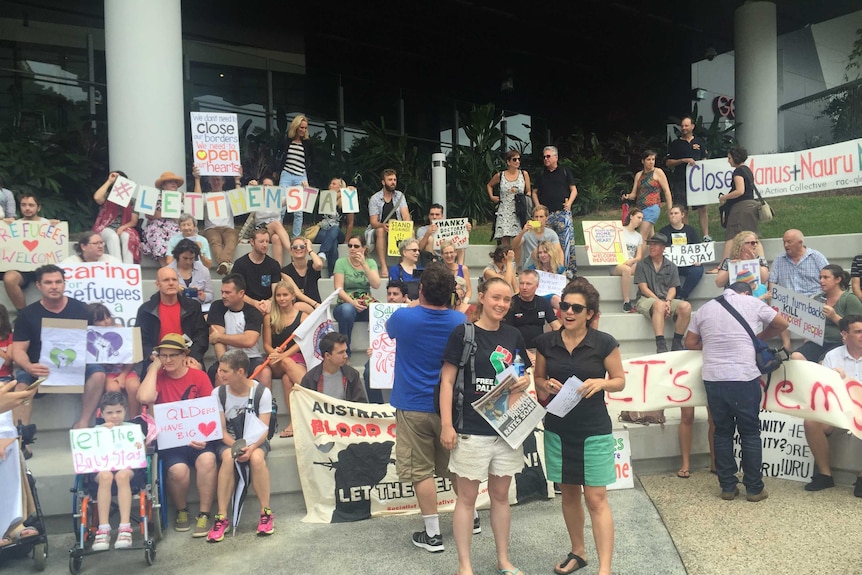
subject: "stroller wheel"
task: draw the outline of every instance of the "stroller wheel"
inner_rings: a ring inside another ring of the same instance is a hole
[[[42,543],[40,544],[34,545],[33,549],[35,566],[38,571],[43,571],[46,567],[48,553],[47,544]]]
[[[83,558],[79,556],[71,556],[69,562],[69,570],[72,575],[78,575],[81,569]]]

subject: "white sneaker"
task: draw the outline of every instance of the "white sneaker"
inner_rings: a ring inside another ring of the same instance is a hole
[[[321,252],[318,254],[321,260],[326,261],[327,261],[327,258],[325,253]]]

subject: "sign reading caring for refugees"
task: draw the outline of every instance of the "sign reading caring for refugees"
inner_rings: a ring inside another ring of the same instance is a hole
[[[862,139],[849,141],[796,152],[750,156],[746,163],[753,173],[758,190],[764,198],[819,192],[862,186]],[[718,193],[728,193],[732,188],[732,168],[725,157],[698,162],[686,168],[687,201],[689,205],[718,204]]]
[[[191,112],[191,123],[192,145],[194,156],[194,165],[198,167],[201,175],[213,175],[236,176],[241,175],[241,167],[237,120],[236,114],[230,113],[206,112]]]

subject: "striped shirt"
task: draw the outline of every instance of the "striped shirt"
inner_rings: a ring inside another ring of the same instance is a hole
[[[794,263],[786,253],[777,256],[774,261],[770,270],[769,281],[776,284],[809,297],[813,296],[821,291],[819,279],[821,270],[829,264],[827,258],[818,251],[808,247],[798,263]]]
[[[862,254],[861,254],[854,257],[851,264],[851,270],[850,272],[851,278],[862,278]]]
[[[301,176],[305,175],[305,156],[303,144],[292,141],[288,148],[284,168],[285,171],[294,175]]]

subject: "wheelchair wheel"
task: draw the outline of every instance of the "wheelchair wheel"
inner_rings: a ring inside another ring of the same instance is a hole
[[[71,556],[69,560],[69,570],[72,575],[78,575],[80,572],[82,566],[83,558],[79,556]]]
[[[156,551],[155,544],[150,540],[145,548],[145,559],[148,566],[152,566],[155,562],[156,558]]]
[[[47,562],[48,550],[47,543],[35,544],[33,549],[34,559],[35,566],[37,571],[44,571],[46,567]]]
[[[151,537],[156,541],[160,541],[164,537],[163,504],[163,490],[161,478],[161,462],[159,461],[158,454],[154,453],[151,458],[150,471],[150,488],[148,510],[149,510],[148,525],[148,529]]]

